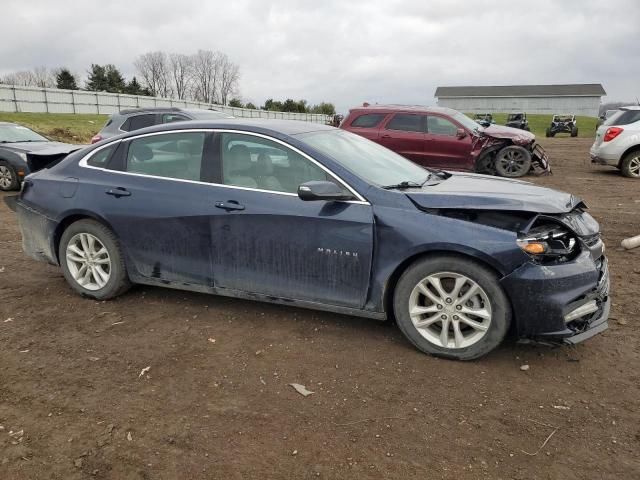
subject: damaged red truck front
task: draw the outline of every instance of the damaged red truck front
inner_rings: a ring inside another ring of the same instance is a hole
[[[452,109],[441,107],[425,107],[389,105],[385,106],[375,105],[352,109],[339,127],[375,141],[423,166],[451,170],[469,171],[514,178],[523,176],[530,172],[550,173],[549,161],[544,149],[535,142],[535,135],[527,131],[496,125],[483,127],[462,113]]]

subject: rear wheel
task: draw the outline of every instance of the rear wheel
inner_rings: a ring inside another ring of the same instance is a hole
[[[399,327],[404,334],[419,350],[433,355],[460,360],[472,360],[487,354],[501,343],[509,328],[511,313],[509,303],[494,274],[484,267],[470,260],[454,256],[445,256],[437,258],[429,258],[416,262],[400,278],[394,294],[394,311]]]
[[[571,137],[577,137],[578,135],[578,129],[577,127],[573,127],[571,130]]]
[[[521,177],[527,174],[531,168],[532,161],[530,152],[524,148],[519,146],[511,145],[502,149],[497,153],[495,161],[495,168],[498,174],[498,175],[509,178],[514,178]]]
[[[621,171],[624,176],[632,178],[640,178],[640,151],[635,151],[627,154],[623,159],[621,163]]]
[[[118,296],[131,286],[127,275],[123,257],[117,238],[108,228],[96,221],[87,219],[73,223],[65,230],[60,240],[59,253],[60,263],[66,280],[74,290],[84,296],[100,300],[105,300]]]
[[[552,137],[553,135],[552,136],[551,129],[549,128],[547,128],[545,132],[545,136],[548,137]]]
[[[17,190],[19,186],[19,182],[17,174],[14,168],[8,163],[4,161],[0,161],[0,190],[5,191]]]

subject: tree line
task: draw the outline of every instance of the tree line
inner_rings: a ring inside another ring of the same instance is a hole
[[[78,76],[65,67],[53,69],[38,67],[28,71],[13,72],[0,78],[0,83],[23,86],[104,92],[163,97],[244,108],[258,109],[252,102],[243,103],[240,97],[239,87],[240,69],[225,53],[209,50],[198,50],[195,54],[170,53],[159,51],[148,52],[138,56],[133,63],[136,73],[129,81],[114,64],[91,64],[82,86]],[[309,105],[306,100],[287,99],[283,101],[270,98],[259,108],[264,110],[305,113],[335,114],[334,104],[323,102],[317,105]]]

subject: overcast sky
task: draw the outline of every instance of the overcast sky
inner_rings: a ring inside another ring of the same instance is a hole
[[[3,20],[0,47],[0,74],[41,66],[55,67],[66,66],[83,77],[91,63],[114,63],[128,77],[136,73],[132,63],[137,55],[154,50],[189,53],[202,49],[221,50],[241,67],[240,93],[243,99],[261,105],[267,97],[305,99],[312,103],[331,101],[341,112],[364,101],[384,103],[433,104],[436,85],[494,85],[544,83],[602,83],[609,96],[605,100],[631,100],[640,95],[640,1],[620,0],[613,3],[596,0],[533,1],[445,0],[279,0],[174,1],[154,0],[56,0],[2,0]]]

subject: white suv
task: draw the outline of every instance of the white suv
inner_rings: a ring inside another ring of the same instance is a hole
[[[630,106],[621,108],[609,118],[597,129],[595,141],[590,150],[592,163],[614,166],[621,170],[622,174],[628,177],[640,179],[640,106]]]

